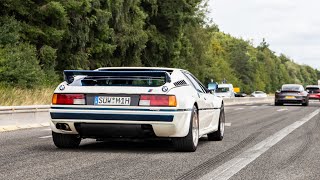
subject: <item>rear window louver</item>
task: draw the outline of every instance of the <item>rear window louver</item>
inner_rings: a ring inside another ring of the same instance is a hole
[[[150,87],[150,86],[154,87],[161,86],[166,83],[171,83],[171,77],[169,73],[165,71],[108,71],[100,70],[102,71],[82,70],[64,70],[64,78],[67,83],[70,84],[74,81],[74,76],[84,76],[81,80],[82,86],[135,86]]]
[[[178,81],[174,83],[173,84],[178,87],[179,86],[185,86],[188,84],[183,80],[179,80],[181,81]]]

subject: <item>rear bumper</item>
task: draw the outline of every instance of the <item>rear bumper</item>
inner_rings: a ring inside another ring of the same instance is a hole
[[[320,94],[311,94],[309,97],[309,99],[313,99],[320,100]]]
[[[129,121],[138,121],[142,122],[145,121],[149,121],[151,120],[157,122],[172,122],[174,117],[174,115],[162,115],[142,114],[122,114],[102,113],[104,114],[98,113],[83,113],[55,112],[51,112],[51,118],[56,120],[63,119],[75,120],[84,119],[89,120],[87,121],[94,120],[102,120],[106,121],[109,120],[114,121],[112,120]]]
[[[156,137],[184,137],[188,133],[192,109],[156,108],[133,108],[127,107],[121,108],[89,106],[84,107],[82,106],[53,106],[50,110],[51,120],[51,128],[54,132],[68,134],[80,134],[80,136],[93,137],[100,138],[98,137],[108,136],[112,137],[112,134],[119,136],[126,135],[126,132],[140,130],[144,131],[145,126],[149,130],[151,129]],[[56,128],[56,123],[67,123],[72,131],[61,130]],[[115,131],[111,130],[113,129],[118,129]],[[113,131],[114,133],[109,133]]]
[[[288,99],[284,97],[276,97],[275,100],[275,102],[279,103],[283,103],[296,104],[306,103],[308,99],[305,97],[297,97],[294,99]]]

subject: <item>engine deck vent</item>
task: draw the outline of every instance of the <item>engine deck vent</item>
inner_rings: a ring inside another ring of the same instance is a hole
[[[183,80],[179,80],[181,81],[178,81],[174,83],[172,83],[176,86],[184,86],[189,85]]]

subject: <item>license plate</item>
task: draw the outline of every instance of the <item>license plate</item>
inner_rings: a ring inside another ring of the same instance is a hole
[[[100,96],[96,96],[94,102],[95,105],[121,105],[123,106],[130,105],[131,99],[130,97],[114,97]]]
[[[296,99],[295,96],[286,96],[285,99]]]

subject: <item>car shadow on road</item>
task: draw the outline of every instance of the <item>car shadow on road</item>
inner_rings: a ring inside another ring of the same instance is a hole
[[[72,149],[60,149],[55,147],[54,144],[47,146],[35,147],[39,150],[44,151],[56,152],[58,151],[67,152],[115,152],[138,153],[159,153],[170,152],[168,153],[176,152],[171,141],[169,140],[117,140],[101,141],[89,140],[87,139],[82,142],[78,148]],[[199,148],[204,145],[208,142],[206,137],[199,139],[198,149]]]
[[[158,152],[175,152],[175,150],[171,141],[169,140],[128,140],[126,141],[114,141],[94,142],[88,143],[81,145],[80,144],[79,150],[84,151],[100,151],[131,152],[153,152],[151,153]],[[205,142],[202,137],[199,142],[198,147],[201,147]]]
[[[84,151],[100,151],[106,152],[104,151],[115,152],[161,152],[172,151],[172,145],[171,141],[164,140],[152,141],[137,140],[127,141],[129,140],[123,141],[113,141],[109,140],[111,141],[100,141],[94,142],[94,141],[82,144],[80,146],[77,150]]]
[[[301,104],[286,104],[279,106],[275,106],[278,107],[306,107],[304,108],[313,107],[320,107],[320,102],[319,104],[316,100],[316,102],[313,102],[308,105],[309,106],[304,106]],[[275,105],[270,105],[273,106]]]

